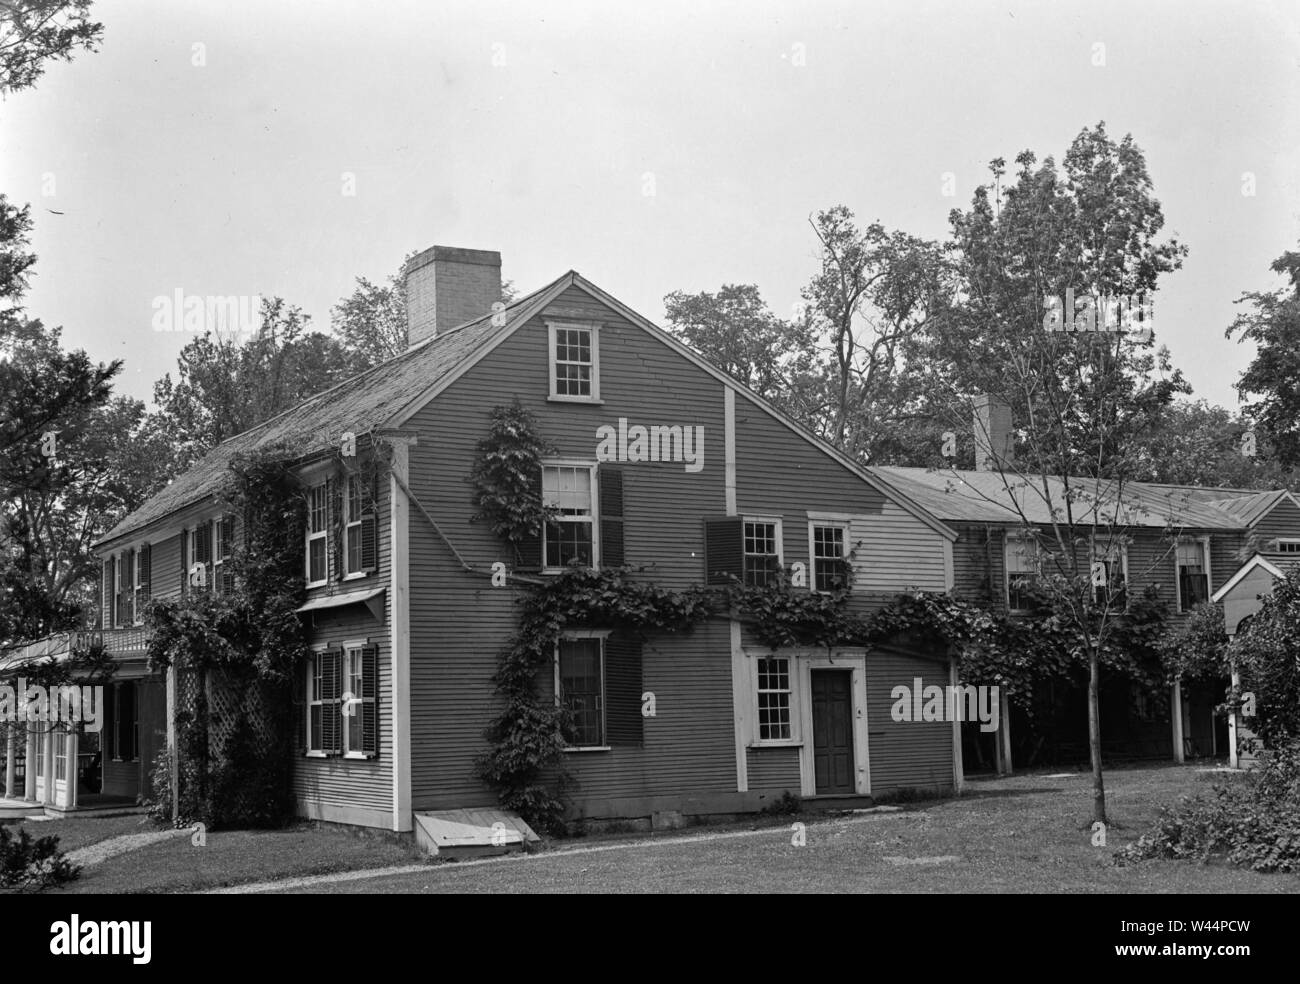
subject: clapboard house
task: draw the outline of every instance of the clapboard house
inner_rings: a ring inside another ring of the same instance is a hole
[[[1227,600],[1230,633],[1255,600],[1254,588],[1267,588],[1290,559],[1300,559],[1300,505],[1291,493],[1128,482],[1120,487],[1079,478],[1068,484],[1059,476],[1020,476],[1009,463],[998,469],[1012,445],[1011,416],[1006,407],[987,397],[978,402],[972,428],[979,467],[975,470],[877,467],[871,470],[959,532],[953,550],[955,595],[989,603],[1013,615],[1029,613],[1028,588],[1050,569],[1028,530],[1036,530],[1041,543],[1053,544],[1052,515],[1073,494],[1076,523],[1085,531],[1096,522],[1096,553],[1089,566],[1121,608],[1150,588],[1167,607],[1169,628],[1177,632],[1198,604]],[[1236,758],[1235,724],[1214,710],[1224,700],[1224,685],[1175,685],[1166,713],[1127,678],[1103,674],[1101,717],[1103,752],[1109,758]],[[1062,687],[1042,696],[1042,712],[1032,724],[1013,708],[1009,732],[1014,759],[1022,765],[1083,762],[1088,758],[1086,692]],[[1003,746],[978,746],[974,730],[966,726],[967,766],[994,759]]]
[[[910,497],[820,442],[700,357],[574,271],[508,305],[500,305],[500,259],[497,253],[435,247],[413,258],[407,270],[410,350],[219,446],[118,526],[97,545],[104,562],[103,635],[129,661],[141,645],[139,613],[149,597],[222,589],[242,531],[214,497],[234,457],[262,448],[287,447],[308,508],[302,536],[305,620],[314,656],[300,669],[300,745],[292,778],[299,812],[306,817],[408,832],[432,812],[492,807],[495,794],[475,774],[475,759],[488,748],[482,732],[500,708],[491,678],[519,620],[520,583],[493,586],[493,564],[521,564],[475,515],[468,478],[494,409],[518,399],[556,450],[537,477],[545,500],[561,512],[536,545],[535,576],[547,577],[573,561],[598,568],[623,564],[666,588],[687,588],[723,571],[754,584],[803,564],[810,591],[827,589],[851,565],[853,606],[870,611],[906,590],[944,591],[953,585],[956,531]],[[739,622],[718,616],[685,633],[635,639],[592,625],[566,630],[538,686],[575,711],[575,741],[567,754],[576,817],[619,818],[741,812],[760,808],[785,792],[808,797],[867,797],[910,789],[951,790],[962,782],[958,726],[948,721],[893,721],[891,692],[896,685],[946,686],[956,679],[947,653],[901,643],[868,649],[770,651]],[[119,716],[131,715],[138,786],[157,741],[174,741],[167,679],[141,668]],[[337,453],[346,434],[358,439],[354,457]],[[641,714],[644,694],[654,694],[655,715]],[[112,771],[128,789],[127,761]]]

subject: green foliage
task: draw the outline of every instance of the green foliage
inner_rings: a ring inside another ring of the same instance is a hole
[[[1276,583],[1271,594],[1265,597],[1262,606],[1233,640],[1232,651],[1240,670],[1241,690],[1253,692],[1257,714],[1246,721],[1265,748],[1280,748],[1300,739],[1300,631],[1300,570],[1293,570],[1282,580]]]
[[[80,871],[80,866],[72,864],[58,848],[58,837],[51,835],[33,839],[24,827],[18,827],[17,838],[12,835],[8,825],[0,824],[0,888],[34,891],[67,883],[75,879]]]
[[[0,5],[0,96],[33,87],[51,60],[70,60],[78,49],[95,51],[103,38],[103,25],[89,19],[91,0],[23,0]]]
[[[1300,745],[1295,744],[1264,754],[1260,769],[1214,785],[1209,796],[1184,797],[1177,805],[1163,809],[1155,830],[1117,852],[1115,863],[1129,864],[1155,858],[1207,861],[1217,859],[1263,872],[1300,872]]]
[[[1229,641],[1225,628],[1224,613],[1219,604],[1203,603],[1195,607],[1183,628],[1167,640],[1165,647],[1165,658],[1171,680],[1213,681],[1229,676],[1230,670],[1227,656]]]
[[[520,544],[541,535],[543,526],[553,513],[543,503],[538,482],[544,457],[555,453],[554,448],[538,435],[535,419],[516,399],[511,407],[497,406],[492,412],[489,436],[478,443],[470,480],[474,487],[475,520],[487,520],[494,535],[504,540],[513,548],[518,560]]]
[[[800,796],[792,793],[788,790],[784,790],[781,795],[759,811],[761,814],[776,816],[787,816],[798,815],[802,809],[802,801]]]

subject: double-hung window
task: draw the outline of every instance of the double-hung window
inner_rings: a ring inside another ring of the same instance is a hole
[[[366,665],[364,644],[347,643],[344,650],[345,669],[343,703],[343,746],[348,757],[364,757],[366,753],[365,730],[367,721],[373,720],[374,681],[366,681]]]
[[[758,741],[763,742],[790,741],[793,737],[792,720],[791,658],[771,656],[756,659],[758,730]]]
[[[1030,593],[1039,581],[1040,571],[1040,554],[1036,542],[1030,537],[1008,536],[1005,548],[1005,562],[1008,609],[1012,611],[1025,611],[1031,609]]]
[[[1098,607],[1108,607],[1113,610],[1121,611],[1125,609],[1127,604],[1127,550],[1123,543],[1117,541],[1107,544],[1098,542],[1094,547],[1091,575],[1095,602]]]
[[[594,465],[583,463],[561,462],[544,465],[542,472],[542,495],[544,504],[554,511],[543,532],[543,563],[545,569],[556,572],[575,560],[579,565],[595,567],[598,561],[597,550],[595,495],[596,469]]]
[[[605,635],[600,633],[581,635],[575,633],[561,638],[557,645],[555,663],[555,689],[557,700],[569,713],[569,731],[570,747],[574,749],[594,749],[607,747],[605,708]]]
[[[811,522],[810,527],[811,586],[817,592],[832,592],[846,590],[849,586],[848,540],[849,536],[848,524],[844,522]]]
[[[598,327],[590,324],[548,322],[550,385],[550,398],[554,400],[583,402],[600,402]]]
[[[782,568],[781,521],[776,519],[756,519],[745,519],[743,526],[743,579],[746,586],[763,586],[775,580]]]
[[[328,574],[327,535],[327,485],[323,482],[307,490],[306,574],[308,587],[326,583]]]
[[[363,511],[361,478],[357,475],[349,475],[346,480],[344,531],[345,572],[348,576],[363,573],[362,558],[362,521]]]
[[[323,738],[324,717],[328,705],[325,696],[325,682],[324,678],[326,657],[325,652],[315,652],[307,661],[307,691],[306,695],[307,715],[307,734],[306,747],[309,753],[323,753],[325,749]]]
[[[1208,600],[1210,593],[1209,587],[1210,581],[1209,544],[1208,538],[1196,539],[1185,538],[1178,541],[1176,547],[1176,557],[1178,596],[1178,609],[1180,613],[1191,611],[1194,606]]]

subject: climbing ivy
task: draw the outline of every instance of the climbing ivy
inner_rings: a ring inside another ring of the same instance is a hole
[[[544,505],[538,480],[544,457],[555,453],[555,448],[538,435],[535,419],[516,399],[511,406],[493,408],[489,436],[479,442],[469,479],[474,487],[475,520],[487,520],[493,534],[502,539],[513,549],[517,562],[520,558],[520,544],[540,536],[545,523],[555,512]]]

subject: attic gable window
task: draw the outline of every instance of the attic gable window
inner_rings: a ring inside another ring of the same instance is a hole
[[[550,399],[573,402],[600,402],[599,371],[599,342],[597,326],[588,324],[548,322]]]

